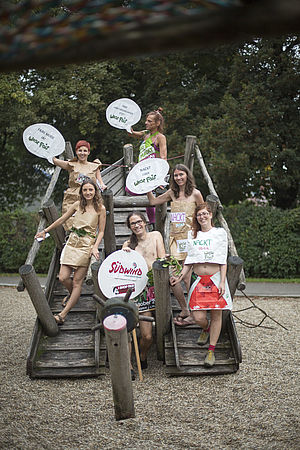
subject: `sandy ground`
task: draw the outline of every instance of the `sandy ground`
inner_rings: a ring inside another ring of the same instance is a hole
[[[134,381],[134,392],[136,418],[115,422],[109,371],[102,378],[77,380],[30,380],[25,373],[27,353],[35,319],[35,312],[27,293],[19,293],[13,288],[1,287],[0,292],[0,302],[2,315],[1,328],[1,426],[0,447],[4,449],[198,449],[299,449],[299,353],[296,346],[299,341],[299,327],[297,317],[299,309],[299,300],[290,298],[255,298],[255,303],[288,328],[288,332],[268,319],[263,323],[273,329],[258,328],[250,329],[238,324],[237,328],[243,354],[243,361],[238,372],[232,375],[209,377],[188,377],[170,378],[165,375],[163,363],[156,361],[154,348],[150,356],[150,367],[144,372],[145,382]],[[237,314],[246,320],[258,323],[262,316],[256,309]],[[234,310],[250,305],[247,300],[236,296]]]

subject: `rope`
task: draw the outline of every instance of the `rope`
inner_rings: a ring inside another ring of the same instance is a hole
[[[262,325],[266,318],[268,318],[283,328],[287,331],[288,331],[288,329],[270,316],[270,315],[261,308],[256,305],[253,300],[249,297],[242,291],[239,292],[242,292],[245,297],[251,302],[252,306],[247,307],[236,311],[232,311],[232,314],[239,324],[240,324],[249,328],[257,328],[259,327],[269,329],[275,329],[272,327],[270,327]],[[236,314],[237,313],[249,310],[251,309],[258,309],[264,316],[258,324],[254,324],[243,320],[239,318]]]

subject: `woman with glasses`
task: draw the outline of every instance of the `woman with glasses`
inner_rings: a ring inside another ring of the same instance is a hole
[[[129,240],[124,243],[122,248],[125,251],[135,250],[143,256],[148,266],[148,270],[152,269],[153,262],[158,258],[165,258],[165,250],[163,240],[161,234],[157,231],[147,232],[146,226],[146,219],[143,213],[137,211],[129,214],[127,218],[127,225],[132,233]],[[152,322],[140,321],[140,351],[141,365],[142,369],[146,369],[148,365],[147,360],[147,354],[150,348],[152,341]],[[155,301],[154,286],[149,286],[134,300],[137,304],[140,314],[150,316],[155,309]]]
[[[81,184],[79,192],[80,200],[76,202],[57,220],[40,232],[36,234],[35,238],[41,238],[45,239],[45,234],[51,230],[66,222],[70,217],[74,215],[73,226],[71,230],[70,236],[61,254],[59,278],[60,282],[65,286],[69,293],[62,301],[63,310],[54,317],[58,325],[62,325],[68,313],[75,305],[79,299],[83,282],[87,272],[92,254],[98,261],[99,257],[99,246],[104,234],[106,219],[106,211],[102,201],[101,196],[96,184],[91,180],[87,179]],[[71,276],[74,270],[73,279]]]
[[[195,322],[203,329],[198,339],[197,343],[202,346],[209,342],[208,351],[204,362],[205,366],[212,367],[215,363],[215,358],[214,351],[221,331],[222,323],[222,309],[231,309],[232,303],[228,285],[226,278],[228,242],[226,231],[222,228],[218,228],[214,227],[212,219],[213,215],[209,203],[204,203],[196,207],[193,217],[192,230],[190,232],[187,247],[188,252],[182,272],[179,277],[172,277],[170,280],[171,285],[175,285],[180,282],[182,278],[188,274],[192,274],[192,283],[187,300]],[[210,310],[210,323],[207,317],[207,310]]]
[[[158,205],[170,201],[171,205],[170,243],[170,254],[174,256],[183,264],[186,257],[186,241],[191,227],[193,214],[195,207],[203,202],[203,198],[201,193],[195,186],[194,178],[190,170],[184,164],[177,164],[173,169],[170,180],[170,189],[156,198],[150,191],[147,195],[151,205]],[[174,294],[182,310],[174,320],[175,324],[179,326],[187,326],[194,322],[190,314],[181,285],[179,284],[173,286]],[[187,291],[190,285],[190,274],[183,278]]]
[[[101,163],[97,158],[94,162],[88,162],[88,157],[90,153],[90,143],[84,140],[81,140],[76,143],[75,150],[76,155],[71,161],[65,161],[55,157],[53,159],[54,164],[69,172],[68,189],[65,191],[62,206],[62,214],[64,214],[75,202],[79,200],[79,190],[82,183],[87,177],[95,182],[96,182],[102,191],[107,188],[102,179],[100,171]],[[71,229],[73,222],[73,216],[65,222],[64,227],[67,232]]]

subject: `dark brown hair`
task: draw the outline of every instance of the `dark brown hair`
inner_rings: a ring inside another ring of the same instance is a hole
[[[93,198],[93,204],[94,208],[98,213],[100,210],[100,208],[103,203],[101,195],[99,190],[98,187],[94,181],[87,177],[83,182],[80,187],[79,193],[80,197],[80,208],[82,209],[83,213],[87,210],[86,209],[87,202],[82,193],[83,186],[87,184],[91,184],[94,188],[95,190],[95,194]]]
[[[188,197],[193,194],[192,193],[195,187],[195,181],[192,172],[185,165],[181,164],[177,164],[174,168],[171,175],[170,182],[170,187],[174,194],[175,198],[178,198],[180,192],[179,187],[174,178],[174,174],[175,170],[184,171],[187,175],[187,180],[185,186],[184,193],[186,197]]]
[[[195,239],[197,235],[198,231],[201,231],[201,226],[198,221],[197,218],[197,214],[200,210],[205,209],[207,209],[208,212],[213,213],[211,206],[206,202],[202,203],[196,207],[193,215],[192,224],[192,231],[193,239]],[[214,226],[213,221],[211,221],[212,226]]]
[[[131,231],[130,222],[130,218],[134,215],[136,215],[140,217],[142,221],[146,224],[147,223],[145,215],[142,212],[138,211],[133,211],[128,215],[126,220],[127,226]],[[136,236],[132,231],[132,233],[129,240],[129,244],[128,246],[134,251],[138,244],[138,241]]]

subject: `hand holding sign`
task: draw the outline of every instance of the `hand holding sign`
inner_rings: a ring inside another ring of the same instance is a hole
[[[23,133],[23,140],[24,144],[28,151],[35,155],[46,159],[52,164],[54,164],[52,160],[54,156],[60,155],[65,149],[65,141],[63,137],[59,131],[54,127],[48,124],[41,123],[32,125],[25,129]]]
[[[98,280],[99,286],[104,295],[108,298],[119,296],[124,297],[128,289],[132,287],[133,291],[130,298],[134,298],[140,294],[144,289],[148,280],[147,274],[148,270],[147,264],[144,258],[137,252],[133,250],[127,252],[120,250],[110,254],[103,262],[100,267],[98,274]]]
[[[159,186],[164,186],[168,183],[165,180],[169,170],[169,166],[168,162],[162,159],[158,158],[148,158],[135,165],[128,175],[126,181],[126,186],[128,190],[135,194],[144,194],[151,191],[155,189]]]
[[[107,107],[106,112],[106,118],[110,125],[116,128],[124,129],[131,133],[131,127],[139,121],[141,117],[141,110],[137,104],[132,100],[127,98],[123,98],[117,100],[113,102]]]

